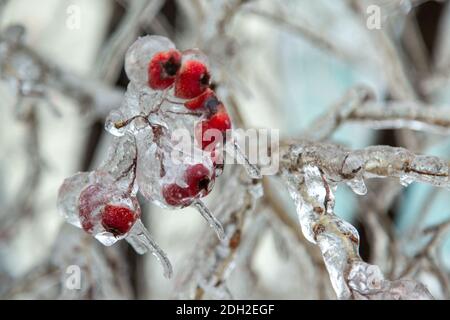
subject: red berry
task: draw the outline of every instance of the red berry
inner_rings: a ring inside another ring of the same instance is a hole
[[[226,131],[231,129],[231,121],[228,115],[224,110],[212,116],[210,119],[204,120],[198,123],[195,129],[195,136],[197,141],[201,146],[203,150],[209,149],[212,151],[216,145],[220,143],[225,140],[226,136]],[[216,138],[219,138],[219,133],[222,140]]]
[[[167,204],[177,207],[180,206],[187,206],[192,202],[194,198],[202,197],[208,194],[211,190],[213,185],[212,182],[215,176],[211,177],[210,171],[202,164],[197,164],[188,167],[185,172],[184,175],[187,187],[182,187],[175,183],[163,186],[162,194]]]
[[[178,185],[174,183],[173,184],[165,185],[163,188],[162,193],[164,198],[167,203],[168,204],[172,206],[184,206],[188,205],[190,201],[190,197],[189,192],[187,188],[183,188]]]
[[[182,57],[180,52],[176,50],[170,50],[168,51],[160,52],[155,54],[149,63],[148,68],[148,83],[151,88],[157,90],[163,90],[167,88],[174,83],[176,75],[181,65],[181,59]]]
[[[188,190],[190,195],[194,197],[200,194],[203,196],[207,194],[211,191],[212,183],[211,175],[209,169],[202,164],[197,164],[188,167],[185,173],[185,179],[188,186]]]
[[[214,91],[209,88],[207,88],[202,94],[196,97],[185,102],[185,107],[191,110],[193,110],[201,108],[213,109],[220,103],[215,94]]]
[[[104,208],[102,212],[101,218],[101,222],[106,231],[110,232],[115,236],[120,236],[126,234],[131,228],[135,222],[139,217],[136,213],[128,208],[119,206],[111,205],[107,204]]]
[[[201,62],[197,60],[188,60],[182,64],[181,68],[176,78],[175,83],[175,96],[184,99],[191,99],[196,97],[203,93],[210,85],[210,75],[208,70],[206,66]]]
[[[217,129],[218,130],[222,132],[227,132],[225,131],[231,129],[231,121],[227,113],[225,112],[221,112],[214,115],[208,120],[209,126],[211,128]]]

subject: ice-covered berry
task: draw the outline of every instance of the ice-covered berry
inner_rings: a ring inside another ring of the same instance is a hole
[[[196,60],[188,60],[184,61],[178,74],[175,81],[175,96],[179,98],[186,99],[191,99],[196,97],[203,93],[210,85],[210,75],[209,71],[207,67],[203,62]]]
[[[205,196],[210,192],[213,186],[215,177],[205,165],[201,164],[187,166],[183,176],[186,186],[181,186],[176,183],[166,184],[163,188],[162,192],[166,203],[172,206],[187,206],[195,199]]]
[[[125,234],[128,232],[139,217],[135,212],[126,207],[117,205],[107,204],[103,209],[101,213],[101,222],[106,231],[110,232],[115,236],[120,236]]]
[[[191,201],[191,196],[190,198],[189,192],[187,188],[184,188],[175,183],[174,183],[163,186],[162,193],[165,200],[167,204],[171,206],[178,207],[189,205]]]
[[[106,202],[108,197],[105,188],[98,184],[92,184],[94,185],[89,185],[81,192],[79,197],[78,204],[79,216],[82,228],[88,233],[92,233],[95,226],[99,222],[98,211]]]
[[[152,58],[149,63],[148,68],[148,83],[151,88],[155,90],[163,90],[167,88],[174,83],[176,75],[181,66],[181,62],[182,56],[178,50],[172,49],[170,50],[156,53]]]
[[[213,182],[211,175],[210,170],[202,164],[194,164],[196,165],[189,166],[186,171],[185,176],[186,182],[188,186],[189,194],[192,196],[196,196],[200,195],[203,196],[209,193],[211,190]]]
[[[161,52],[165,52],[175,50],[175,45],[167,38],[160,36],[153,35],[149,36],[141,37],[131,45],[126,54],[125,61],[125,70],[128,77],[133,84],[142,87],[149,85],[148,72],[149,63],[155,55]]]

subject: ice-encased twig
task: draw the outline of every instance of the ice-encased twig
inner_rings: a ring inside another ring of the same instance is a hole
[[[450,135],[450,111],[446,108],[441,108],[434,106],[425,105],[414,101],[410,102],[403,101],[401,102],[393,102],[384,104],[378,103],[368,103],[361,107],[356,109],[348,115],[347,122],[359,123],[375,129],[408,129],[428,132],[436,134],[446,135]]]
[[[450,111],[446,108],[426,104],[416,100],[408,101],[401,101],[383,102],[375,101],[374,93],[368,88],[363,86],[357,86],[348,90],[338,103],[330,108],[316,119],[304,132],[301,136],[305,139],[319,141],[329,138],[336,129],[343,123],[352,123],[359,124],[372,129],[407,129],[426,132],[443,135],[450,135]]]
[[[384,279],[378,267],[363,262],[359,255],[359,235],[354,227],[334,214],[334,193],[339,183],[348,183],[356,192],[365,188],[364,179],[372,178],[393,177],[399,178],[401,183],[405,185],[414,181],[422,182],[442,187],[448,187],[448,162],[432,156],[417,155],[405,149],[386,146],[376,146],[354,151],[332,144],[297,141],[281,149],[281,174],[296,205],[302,232],[309,241],[319,246],[335,292],[340,299],[428,299],[433,298],[426,288],[421,284],[408,280],[391,281]]]
[[[238,163],[243,165],[243,166],[250,178],[257,179],[261,179],[262,177],[260,170],[257,166],[256,164],[252,164],[242,150],[239,145],[236,139],[233,139],[232,144],[232,146],[234,150],[236,159]]]
[[[449,177],[449,162],[434,156],[419,155],[401,147],[381,146],[372,146],[353,151],[337,145],[328,143],[318,143],[301,140],[291,141],[289,146],[284,146],[281,151],[281,166],[295,170],[308,165],[314,165],[323,170],[329,181],[334,183],[341,182],[348,183],[356,180],[360,183],[364,183],[363,179],[393,177],[398,178],[403,185],[407,185],[413,182],[421,182],[440,187],[450,187]]]
[[[173,269],[169,259],[165,253],[153,239],[145,227],[139,219],[131,229],[129,235],[125,238],[135,250],[138,254],[144,254],[150,250],[154,256],[158,259],[163,268],[165,278],[171,278],[173,273]]]
[[[208,223],[211,228],[215,231],[217,235],[220,240],[225,240],[225,232],[222,225],[219,220],[215,217],[205,204],[200,200],[196,199],[193,203],[193,204],[197,210]]]
[[[226,184],[224,184],[221,198],[226,199],[232,199],[235,201],[229,202],[221,201],[213,209],[214,213],[221,219],[228,241],[221,241],[208,230],[201,236],[198,244],[195,248],[195,253],[186,261],[186,265],[176,281],[177,285],[174,292],[174,296],[181,298],[191,298],[202,299],[204,296],[224,299],[229,297],[226,288],[226,280],[228,276],[233,268],[240,242],[244,220],[251,214],[255,207],[256,199],[261,196],[261,188],[260,184],[253,184],[251,180],[246,175],[242,175],[243,170],[237,167],[231,172],[227,172]],[[216,288],[213,292],[209,289]]]

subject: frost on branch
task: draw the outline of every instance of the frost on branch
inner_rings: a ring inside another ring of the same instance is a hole
[[[385,280],[378,267],[363,262],[358,254],[359,242],[359,235],[354,227],[334,214],[334,195],[339,183],[346,183],[356,194],[366,194],[364,179],[391,177],[398,178],[401,184],[405,186],[415,181],[448,188],[448,163],[436,157],[417,155],[404,149],[385,146],[376,146],[354,151],[330,144],[299,141],[282,150],[282,176],[286,182],[290,193],[295,202],[303,234],[311,242],[318,245],[322,253],[334,289],[339,299],[428,299],[433,298],[424,286],[413,281],[405,280],[390,281]]]

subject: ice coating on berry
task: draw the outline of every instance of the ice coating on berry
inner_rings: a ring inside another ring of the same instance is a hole
[[[78,204],[78,210],[82,228],[87,232],[93,234],[97,240],[108,246],[123,238],[140,216],[140,207],[136,198],[112,185],[106,185],[99,183],[95,183],[84,188],[79,197]]]
[[[166,185],[164,187],[163,185],[162,194],[167,204],[174,207],[182,207],[190,204],[191,202],[191,198],[190,196],[187,188],[184,188],[175,183],[174,183]]]
[[[183,180],[182,184],[177,182],[164,185],[162,191],[163,196],[167,204],[174,207],[182,207],[191,204],[196,199],[206,196],[213,188],[215,175],[211,173],[212,171],[202,164],[198,163],[199,164],[190,165],[184,168],[184,171],[182,175]]]
[[[209,169],[205,165],[201,164],[197,164],[190,166],[186,169],[185,176],[185,180],[188,186],[188,189],[191,195],[196,196],[200,195],[203,196],[209,193],[212,189],[214,180]]]
[[[135,212],[126,207],[107,204],[103,209],[101,213],[101,222],[106,231],[110,232],[115,236],[122,236],[128,232],[139,217]]]
[[[175,82],[174,95],[179,98],[186,99],[191,99],[196,97],[203,93],[209,86],[211,77],[206,59],[203,59],[202,55],[193,50],[188,54],[184,54],[183,57],[182,65],[176,78]]]
[[[78,200],[81,190],[86,187],[90,180],[89,178],[90,174],[86,172],[80,172],[64,180],[64,181],[59,190],[57,200],[57,205],[58,211],[65,219],[69,223],[79,228],[82,227],[79,215],[78,208]]]
[[[181,53],[177,50],[170,50],[156,53],[151,60],[148,66],[148,83],[150,87],[155,90],[163,90],[167,88],[174,83],[176,75],[181,66]]]
[[[92,233],[94,227],[100,220],[98,216],[100,208],[107,202],[107,195],[108,189],[98,184],[88,185],[80,194],[78,202],[78,209],[81,225],[83,229],[87,232]]]
[[[202,197],[209,193],[212,188],[215,175],[211,155],[196,148],[193,153],[184,151],[182,147],[176,145],[164,135],[158,138],[159,131],[154,132],[150,129],[140,133],[137,139],[138,149],[138,156],[136,178],[141,194],[147,199],[162,207],[182,207],[190,204],[194,198]]]
[[[131,81],[140,86],[143,87],[148,85],[148,66],[151,59],[156,53],[175,49],[175,45],[170,40],[165,37],[159,36],[143,36],[134,42],[127,51],[125,59],[125,70],[128,77]]]

